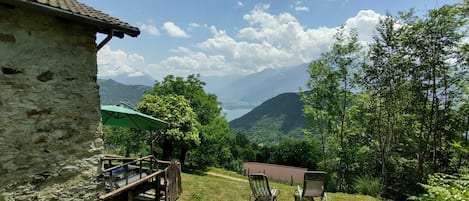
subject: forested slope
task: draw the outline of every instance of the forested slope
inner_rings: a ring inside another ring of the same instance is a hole
[[[134,106],[139,103],[141,98],[145,91],[151,91],[152,87],[141,85],[126,85],[115,81],[111,79],[108,80],[98,79],[99,91],[101,99],[101,104],[118,104],[122,102],[127,104],[133,107]]]
[[[230,122],[230,127],[237,132],[241,132],[246,133],[251,142],[260,143],[267,143],[278,142],[287,137],[302,138],[303,136],[302,129],[306,127],[306,122],[304,117],[302,114],[302,105],[300,97],[297,93],[284,93],[266,101],[245,115]]]

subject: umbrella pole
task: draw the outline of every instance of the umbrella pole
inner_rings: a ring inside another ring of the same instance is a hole
[[[153,131],[150,131],[150,154],[152,157],[150,157],[150,170],[153,171],[153,158],[154,158],[153,151],[153,142],[154,144],[153,135]]]

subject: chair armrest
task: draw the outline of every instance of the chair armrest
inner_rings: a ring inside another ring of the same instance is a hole
[[[277,196],[280,192],[280,190],[274,187],[271,189],[271,193],[273,196]]]
[[[298,197],[300,201],[302,200],[302,195],[303,191],[299,185],[297,185],[297,190],[295,190],[295,195],[294,193],[295,198]]]

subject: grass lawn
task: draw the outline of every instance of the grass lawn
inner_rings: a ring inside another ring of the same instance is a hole
[[[178,200],[181,201],[233,201],[249,200],[250,190],[247,178],[241,175],[227,171],[218,169],[211,169],[208,171],[236,178],[242,178],[246,181],[239,181],[211,175],[201,175],[182,173],[182,182],[183,192],[181,196]],[[327,193],[329,201],[377,201],[379,200],[368,196],[344,194],[342,193]],[[275,182],[269,181],[271,187],[275,187],[281,191],[278,198],[279,201],[293,200],[293,194],[297,186],[291,186]]]

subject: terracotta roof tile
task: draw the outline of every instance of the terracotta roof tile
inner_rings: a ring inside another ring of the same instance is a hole
[[[81,18],[80,21],[94,25],[100,28],[112,28],[116,30],[131,36],[137,36],[140,32],[138,28],[134,27],[129,24],[109,15],[102,12],[77,1],[78,0],[11,0],[7,1],[3,0],[0,0],[0,2],[9,2],[15,4],[27,5],[30,7],[41,7],[37,9],[47,9],[62,16],[67,16],[71,18]]]

